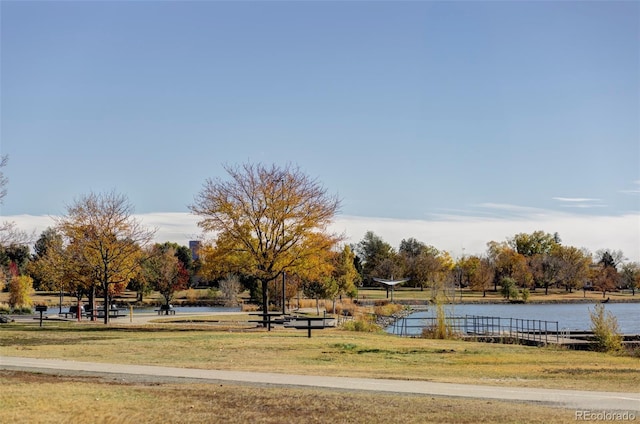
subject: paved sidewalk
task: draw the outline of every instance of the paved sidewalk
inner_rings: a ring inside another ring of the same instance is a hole
[[[212,382],[220,381],[323,388],[432,395],[454,397],[539,402],[555,406],[579,410],[598,411],[640,411],[640,393],[620,393],[507,387],[396,380],[300,375],[194,369],[169,367],[81,362],[52,359],[41,359],[14,357],[0,357],[0,368],[45,371],[60,370],[107,374],[113,374],[196,379]]]

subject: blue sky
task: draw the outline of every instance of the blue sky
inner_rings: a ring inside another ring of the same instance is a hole
[[[357,241],[363,226],[373,229],[394,244],[412,235],[438,247],[461,250],[477,240],[499,240],[530,228],[575,235],[566,243],[586,247],[623,249],[633,260],[640,255],[640,2],[438,2],[329,1],[299,2],[1,1],[0,153],[9,155],[9,193],[1,210],[3,217],[60,215],[80,194],[114,190],[126,194],[142,216],[168,218],[157,226],[193,225],[187,209],[207,177],[224,177],[223,165],[247,162],[294,163],[343,199],[341,218],[346,232]],[[487,233],[487,222],[497,223],[501,228]],[[400,232],[391,232],[394,225],[408,225]],[[474,226],[462,233],[460,222]],[[587,235],[595,232],[602,235],[596,241]]]

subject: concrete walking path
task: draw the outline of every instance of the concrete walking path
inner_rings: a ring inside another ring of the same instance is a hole
[[[74,371],[86,373],[131,375],[176,378],[198,379],[211,382],[233,382],[336,389],[415,394],[470,398],[532,402],[538,402],[565,408],[593,411],[640,411],[640,393],[623,393],[492,386],[399,380],[301,375],[254,372],[211,370],[155,366],[84,362],[55,359],[44,359],[2,356],[0,360],[0,369],[11,369],[47,371]]]

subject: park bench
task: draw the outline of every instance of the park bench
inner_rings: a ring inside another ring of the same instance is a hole
[[[68,311],[66,311],[59,313],[59,316],[63,316],[66,318],[70,317],[73,318],[77,318],[78,312],[78,306],[76,305],[71,305]],[[80,306],[81,315],[85,314],[84,306]]]
[[[173,305],[161,305],[160,308],[154,310],[159,314],[157,315],[175,315],[176,313],[175,309],[174,309]]]

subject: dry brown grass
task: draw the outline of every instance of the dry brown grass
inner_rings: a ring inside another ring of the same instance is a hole
[[[433,340],[405,338],[384,334],[356,333],[333,329],[317,330],[309,340],[303,331],[278,328],[270,332],[260,329],[244,330],[231,326],[219,328],[209,324],[160,324],[142,327],[48,322],[41,330],[34,324],[13,324],[0,327],[0,355],[57,358],[85,361],[174,366],[192,368],[256,371],[317,375],[387,378],[511,386],[620,391],[635,391],[640,385],[640,369],[637,358],[616,356],[602,353],[495,344],[477,343],[454,340]]]
[[[42,423],[90,422],[102,424],[121,423],[143,424],[160,422],[175,423],[279,423],[293,422],[316,423],[364,423],[371,424],[396,422],[409,423],[476,423],[480,422],[507,423],[523,422],[532,423],[560,423],[572,421],[573,411],[522,403],[420,396],[331,391],[322,389],[289,388],[224,384],[180,383],[163,383],[89,377],[72,377],[5,371],[0,371],[0,385],[4,388],[0,413],[0,423]]]

